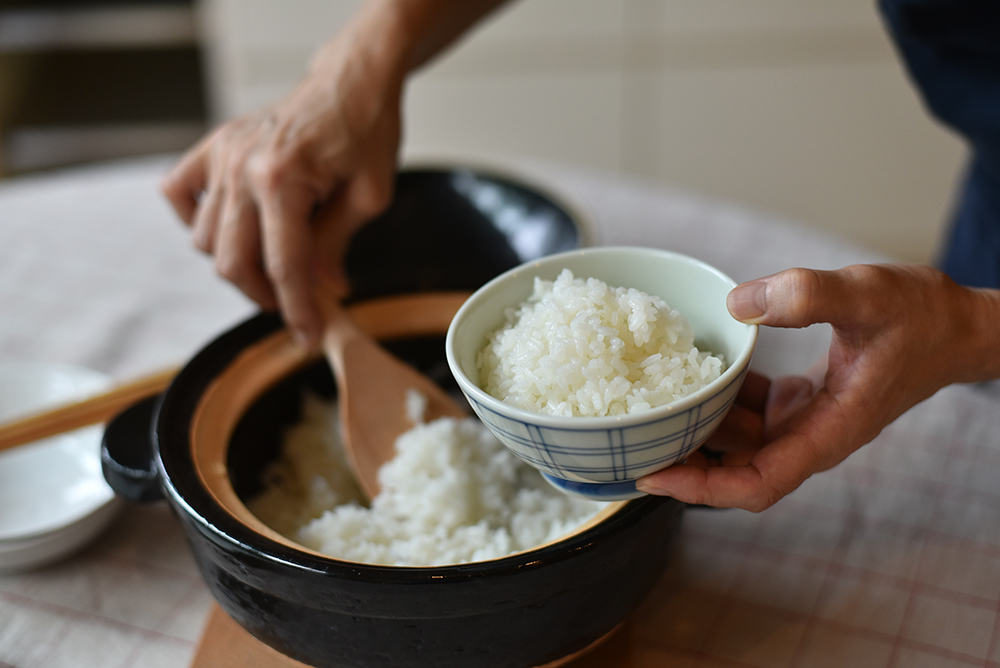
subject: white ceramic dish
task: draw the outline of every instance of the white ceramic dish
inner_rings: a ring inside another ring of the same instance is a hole
[[[44,565],[64,557],[83,546],[106,526],[121,505],[103,478],[100,460],[101,426],[92,426],[22,446],[0,453],[0,570],[24,569]],[[0,366],[0,421],[6,421],[66,402],[83,398],[109,387],[110,379],[103,374],[78,366],[38,363],[17,363]]]
[[[720,271],[696,259],[667,251],[647,248],[601,247],[552,255],[505,272],[476,291],[458,311],[445,338],[448,365],[475,412],[508,449],[542,472],[555,487],[576,495],[603,500],[631,499],[642,494],[636,491],[634,480],[684,459],[702,445],[728,412],[744,379],[757,338],[757,327],[740,323],[727,312],[726,296],[736,283]],[[611,417],[557,417],[530,412],[500,401],[480,388],[476,358],[491,333],[504,323],[504,310],[524,302],[531,293],[535,276],[553,281],[563,268],[569,268],[578,278],[598,278],[612,286],[631,287],[660,297],[687,317],[695,333],[695,344],[701,349],[724,355],[728,366],[719,378],[685,398],[643,412]]]
[[[0,541],[0,572],[9,572],[29,570],[43,567],[66,558],[84,547],[100,534],[117,515],[123,502],[116,498],[98,507],[95,511],[56,530],[26,538]]]

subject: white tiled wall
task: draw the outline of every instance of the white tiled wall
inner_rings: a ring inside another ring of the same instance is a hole
[[[857,241],[905,260],[931,261],[964,154],[961,143],[927,117],[883,30],[873,0],[806,2],[799,0],[521,0],[505,8],[413,79],[407,93],[404,156],[457,156],[487,159],[527,156],[606,169],[749,204]],[[313,49],[350,15],[358,0],[202,0],[207,34],[211,36],[216,107],[219,119],[256,108],[288,90],[300,76]]]

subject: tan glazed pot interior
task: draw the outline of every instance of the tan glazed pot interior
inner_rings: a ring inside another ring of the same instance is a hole
[[[287,538],[264,524],[250,511],[234,489],[227,464],[230,437],[245,412],[262,394],[280,380],[306,365],[317,361],[319,357],[296,344],[288,330],[282,329],[247,348],[215,379],[202,396],[191,425],[191,452],[198,478],[219,506],[253,531],[292,548],[322,555]],[[423,293],[370,300],[351,307],[352,316],[364,330],[375,338],[384,340],[445,334],[453,315],[469,294],[461,292]],[[572,533],[584,531],[618,511],[623,503],[608,503],[603,510]]]

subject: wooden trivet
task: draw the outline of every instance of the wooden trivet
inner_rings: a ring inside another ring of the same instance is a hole
[[[190,668],[311,668],[282,654],[253,637],[217,605],[213,602],[206,626]],[[569,657],[539,668],[623,668],[631,666],[628,635],[619,627],[576,655]]]
[[[277,651],[255,638],[238,624],[214,602],[204,631],[190,668],[310,668],[305,664],[294,660]]]

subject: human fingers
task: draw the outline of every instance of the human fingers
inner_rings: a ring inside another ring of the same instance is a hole
[[[716,459],[725,454],[740,449],[754,448],[759,449],[763,443],[764,415],[768,392],[771,382],[769,378],[753,371],[748,371],[733,404],[719,425],[706,441],[703,448],[710,458]]]
[[[388,207],[393,193],[395,172],[394,163],[390,168],[376,172],[365,172],[350,181],[315,214],[314,223],[317,234],[317,248],[316,261],[321,264],[317,268],[327,280],[330,293],[346,297],[351,291],[345,267],[345,258],[354,234],[365,224]]]
[[[744,385],[752,390],[741,401],[739,397],[715,432],[708,439],[704,447],[717,453],[726,453],[750,449],[759,450],[765,442],[773,441],[787,431],[789,422],[803,409],[814,393],[814,385],[808,378],[801,376],[785,376],[771,381],[757,374],[754,378],[748,377]],[[758,396],[762,390],[764,397]]]
[[[298,184],[274,180],[266,173],[262,176],[258,173],[255,197],[261,221],[264,270],[274,290],[278,307],[287,325],[303,345],[315,349],[319,344],[322,328],[321,319],[315,295],[315,284],[313,236],[310,223],[315,199],[313,194]]]
[[[683,463],[677,464],[639,479],[636,483],[637,490],[656,496],[668,496],[692,505],[741,508],[753,511],[760,511],[773,504],[781,495],[769,489],[764,485],[759,471],[749,463],[737,466],[725,466],[720,461],[704,456],[693,456]]]
[[[762,442],[764,413],[734,404],[713,434],[708,438],[703,447],[710,452],[721,453],[744,447],[760,447]]]
[[[772,441],[787,431],[789,422],[802,410],[811,398],[814,392],[814,385],[808,378],[801,376],[786,376],[775,379],[771,384],[767,403],[764,415],[765,428],[763,437],[768,441]]]
[[[170,203],[181,220],[189,226],[193,224],[202,194],[206,189],[208,177],[207,163],[208,145],[207,141],[203,141],[186,153],[175,167],[167,173],[161,182],[161,190]]]
[[[357,216],[351,211],[344,197],[336,194],[316,211],[313,220],[316,233],[316,252],[313,259],[315,273],[322,276],[324,283],[324,294],[329,298],[343,299],[349,296],[351,289],[345,266],[345,256],[354,232],[361,223]]]
[[[246,295],[266,310],[275,310],[278,306],[277,298],[270,281],[264,273],[260,225],[256,205],[246,192],[241,196],[230,192],[220,217],[215,254],[215,264],[217,272],[236,286]]]
[[[191,238],[195,247],[208,254],[213,254],[215,249],[219,218],[224,205],[225,191],[221,186],[208,187],[202,197],[191,224],[192,231]]]
[[[826,358],[809,375],[815,387],[822,383],[853,413],[849,421],[856,433],[852,440],[859,448],[905,410],[949,383],[969,376],[969,368],[982,365],[966,356],[946,354],[951,350],[968,348],[966,323],[979,306],[968,301],[971,294],[937,271],[922,265],[855,265],[832,271],[793,269],[737,286],[726,301],[734,318],[779,327],[802,327],[821,322],[833,325],[833,336]]]
[[[828,469],[871,440],[898,415],[949,382],[969,376],[960,357],[939,352],[976,347],[964,344],[969,321],[981,304],[969,302],[973,295],[931,268],[914,265],[857,265],[832,272],[793,269],[737,286],[727,300],[731,313],[740,320],[773,326],[804,327],[821,321],[834,325],[830,351],[802,377],[773,380],[764,414],[764,445],[743,463],[734,458],[737,452],[726,453],[720,461],[691,457],[687,463],[649,475],[636,485],[649,493],[669,495],[691,503],[762,510],[793,490],[813,473]],[[982,366],[981,360],[992,358],[990,353],[973,358]]]
[[[801,380],[788,383],[787,390],[779,386],[775,390],[774,405],[797,405],[798,409],[782,426],[781,434],[755,451],[745,448],[724,455],[721,461],[691,459],[647,476],[637,482],[637,488],[650,494],[670,496],[689,503],[719,507],[736,507],[758,512],[771,506],[779,499],[793,491],[812,474],[832,467],[841,461],[856,448],[843,408],[830,394],[822,390],[812,394],[806,401],[803,397]],[[765,431],[777,431],[768,426]]]
[[[746,447],[723,453],[722,460],[690,458],[686,462],[674,465],[641,478],[636,484],[637,489],[650,494],[675,498],[686,503],[716,507],[740,508],[756,512],[763,511],[794,490],[813,473],[825,469],[818,467],[807,443],[803,442],[801,434],[793,433],[757,449]]]
[[[767,399],[771,381],[768,377],[749,369],[735,400],[736,405],[741,406],[759,413],[763,413]]]

